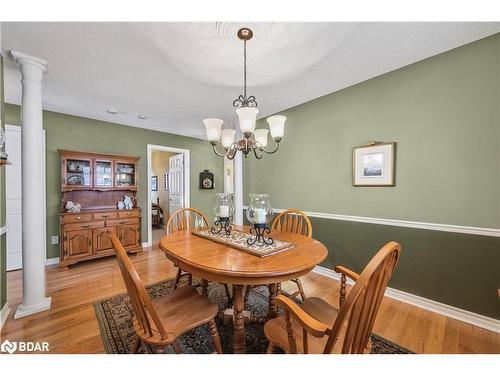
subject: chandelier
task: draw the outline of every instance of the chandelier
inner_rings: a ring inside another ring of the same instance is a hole
[[[276,115],[266,118],[270,129],[255,129],[256,120],[258,112],[255,96],[247,96],[247,80],[246,47],[247,41],[253,37],[253,33],[251,29],[247,28],[241,28],[237,34],[238,38],[243,41],[244,68],[243,75],[244,81],[243,94],[238,96],[233,102],[233,106],[236,110],[242,135],[241,139],[235,141],[236,130],[227,128],[222,130],[223,120],[215,118],[208,118],[203,120],[206,130],[206,135],[216,154],[233,160],[239,150],[246,156],[252,151],[257,159],[261,159],[264,153],[270,154],[274,153],[278,150],[280,142],[283,136],[286,117],[281,115]],[[269,132],[275,144],[270,151],[267,147],[268,143],[268,136]]]

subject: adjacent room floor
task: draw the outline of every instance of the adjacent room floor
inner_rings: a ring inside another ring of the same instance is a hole
[[[51,353],[105,353],[93,307],[94,301],[125,292],[125,287],[116,261],[113,257],[80,264],[67,270],[58,271],[57,265],[47,266],[47,278],[48,292],[52,297],[52,310],[17,320],[12,319],[13,312],[21,301],[22,291],[22,271],[13,271],[8,273],[8,300],[12,309],[11,316],[2,329],[1,337],[13,341],[49,341]],[[384,298],[373,332],[417,353],[500,353],[500,335],[474,326],[391,299]],[[154,231],[154,244],[142,253],[131,257],[144,283],[148,284],[174,277],[176,270],[159,249],[158,242],[164,231]],[[334,306],[338,306],[338,282],[318,274],[310,273],[302,279],[307,296],[321,296]]]

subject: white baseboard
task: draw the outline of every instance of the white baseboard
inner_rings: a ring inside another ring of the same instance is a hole
[[[144,242],[142,243],[142,247],[150,247],[152,246],[152,242],[150,241],[146,242]]]
[[[59,257],[52,257],[54,258],[50,258],[46,259],[45,265],[48,266],[46,265],[51,265],[58,264],[60,260]]]
[[[4,306],[0,311],[0,331],[9,316],[11,310],[7,302],[6,302]]]
[[[500,320],[485,316],[472,312],[425,298],[392,288],[387,288],[384,296],[430,311],[486,329],[500,334]],[[317,266],[312,270],[314,272],[339,281],[341,275],[332,270],[321,266]],[[347,279],[348,284],[354,284],[351,279]]]

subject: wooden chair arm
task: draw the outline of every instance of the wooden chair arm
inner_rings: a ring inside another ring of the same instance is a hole
[[[348,277],[354,281],[356,281],[359,279],[360,275],[355,272],[350,270],[343,266],[335,266],[334,269],[335,272],[340,273]]]
[[[312,317],[304,311],[294,302],[289,298],[281,294],[276,297],[276,302],[278,306],[283,306],[300,324],[304,329],[312,335],[321,338],[332,328],[328,325]]]

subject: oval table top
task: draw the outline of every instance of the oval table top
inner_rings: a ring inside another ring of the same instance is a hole
[[[166,256],[182,269],[204,279],[232,284],[247,285],[258,285],[272,283],[277,283],[301,276],[310,271],[327,257],[327,248],[319,241],[303,236],[291,233],[273,230],[270,235],[272,238],[287,241],[293,243],[296,247],[263,258],[246,253],[241,250],[194,235],[189,230],[176,232],[161,239],[159,246]],[[233,226],[233,229],[248,232],[250,226]]]

